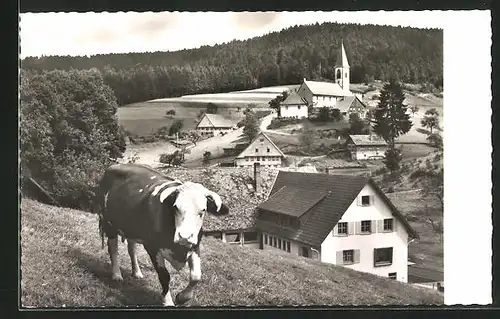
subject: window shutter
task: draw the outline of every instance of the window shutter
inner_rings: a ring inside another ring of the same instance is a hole
[[[393,219],[393,231],[397,231],[398,220],[394,218]]]
[[[361,196],[357,196],[356,200],[357,204],[357,206],[361,206],[362,202],[361,204]]]
[[[361,234],[361,222],[355,222],[355,234]]]
[[[343,263],[343,251],[337,251],[336,254],[336,264],[338,265],[342,265]]]
[[[375,197],[373,194],[370,199],[370,205],[374,205]]]
[[[371,232],[373,233],[377,233],[377,220],[371,220]]]
[[[373,259],[373,265],[375,266],[377,258],[377,248],[374,248]]]
[[[357,249],[355,251],[354,249],[354,254],[353,259],[354,263],[359,263],[360,261],[360,251],[361,250]]]
[[[349,222],[348,225],[348,235],[354,235],[355,233],[355,222]]]
[[[382,219],[383,220],[378,220],[377,223],[377,229],[379,233],[382,233],[384,230],[384,220]]]
[[[338,223],[333,229],[333,234],[334,238],[336,236],[338,236]]]

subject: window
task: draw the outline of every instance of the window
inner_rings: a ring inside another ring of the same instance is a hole
[[[392,264],[393,254],[393,249],[394,248],[391,247],[387,248],[379,248],[374,250],[374,266],[385,266],[390,265]]]
[[[260,138],[260,142],[264,142],[264,138]]]
[[[353,263],[354,261],[354,251],[352,250],[344,250],[343,253],[343,263],[346,264]]]
[[[300,104],[299,106],[298,104],[298,110],[302,109],[301,108]]]
[[[383,226],[383,230],[386,231],[393,231],[393,220],[392,218],[390,219],[384,219]]]
[[[345,78],[347,78],[348,74],[349,73],[345,73]]]
[[[226,236],[226,242],[231,243],[239,243],[240,241],[240,234],[238,233],[227,233]]]
[[[258,148],[257,149],[256,147],[255,152],[258,153]]]
[[[341,69],[337,70],[337,75],[336,73],[337,76],[336,77],[337,79],[341,78],[341,70],[339,70]]]
[[[266,233],[264,236],[264,244],[267,245],[268,243],[268,236]]]
[[[244,240],[244,242],[257,242],[258,240],[258,236],[257,232],[246,232],[243,234]]]
[[[391,273],[389,273],[388,276],[391,280],[392,279],[396,280],[397,278],[397,273],[395,272]]]
[[[281,246],[282,242],[281,239],[278,239],[278,248],[281,249],[282,247]]]
[[[273,237],[273,245],[271,246],[276,247],[277,247],[277,238],[275,237]]]
[[[371,220],[366,220],[368,221],[362,221],[361,224],[361,232],[364,233],[371,233]]]
[[[286,241],[286,251],[289,252],[291,251],[290,246],[290,242],[288,241]]]
[[[285,109],[288,110],[288,106],[285,106]]]
[[[368,195],[364,195],[363,197],[362,195],[361,202],[362,206],[369,206],[370,204],[370,196]],[[366,154],[365,155],[366,157]]]
[[[339,223],[338,224],[338,229],[337,233],[340,235],[347,235],[348,233],[348,223],[346,222],[341,222]]]
[[[270,148],[267,148],[267,152],[269,153],[270,152]]]

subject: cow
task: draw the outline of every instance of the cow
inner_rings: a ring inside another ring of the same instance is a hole
[[[112,280],[123,281],[118,261],[118,235],[122,236],[122,242],[127,241],[128,251],[131,260],[132,276],[136,278],[143,278],[137,259],[136,244],[142,244],[149,256],[162,286],[162,300],[164,306],[173,306],[183,304],[192,298],[194,288],[201,278],[200,255],[200,243],[202,236],[202,225],[205,214],[224,215],[229,213],[229,209],[222,201],[219,195],[197,183],[180,181],[170,178],[151,168],[137,164],[114,164],[107,168],[97,187],[92,210],[99,215],[99,228],[103,250],[106,236],[108,251],[111,260]],[[190,274],[189,284],[176,296],[174,304],[170,291],[170,275],[165,264],[165,258],[178,272],[188,263]]]

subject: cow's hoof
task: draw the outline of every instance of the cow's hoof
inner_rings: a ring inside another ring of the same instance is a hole
[[[177,293],[175,300],[175,304],[180,305],[184,304],[191,299],[192,299],[192,294],[187,294],[179,293],[178,295]]]
[[[121,274],[113,274],[112,276],[112,280],[118,282],[122,282],[123,280],[123,278]]]
[[[133,277],[138,279],[142,279],[144,277],[142,273],[143,272],[136,272],[132,274]]]

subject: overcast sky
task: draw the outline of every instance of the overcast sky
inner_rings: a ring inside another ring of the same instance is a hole
[[[157,51],[171,51],[226,42],[236,39],[245,39],[280,30],[289,26],[327,22],[412,26],[422,28],[442,28],[442,12],[430,11],[407,12],[403,11],[383,12],[365,11],[361,12],[245,12],[241,13],[227,12],[153,12],[137,13],[133,12],[121,13],[33,13],[21,14],[20,23],[21,58],[28,56],[53,55],[90,55],[94,54]]]

